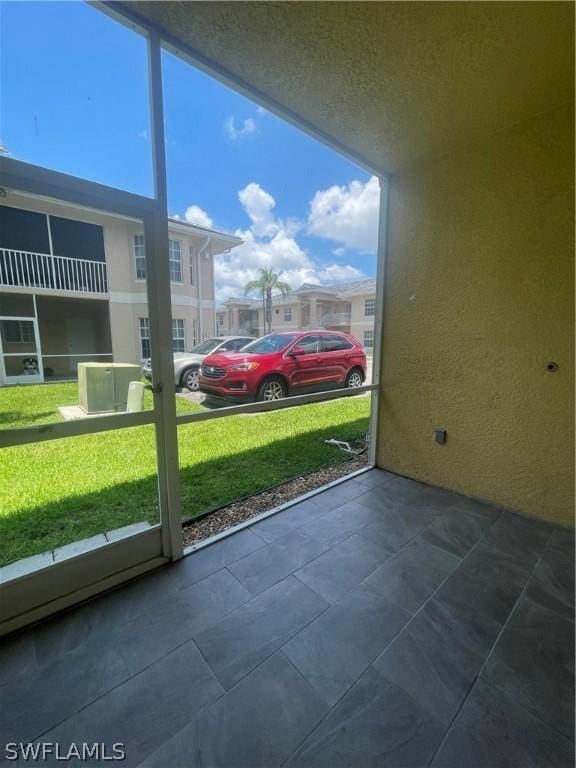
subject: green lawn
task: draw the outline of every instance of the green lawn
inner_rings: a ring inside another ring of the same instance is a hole
[[[141,520],[158,521],[154,435],[152,425],[4,449],[0,453],[0,565],[86,537]],[[362,438],[368,429],[370,399],[357,397],[263,414],[238,416],[179,427],[179,442],[183,515],[190,517],[294,477],[343,460],[344,455],[322,441],[332,437],[346,440]],[[77,403],[77,388],[74,382],[0,389],[0,428],[58,421],[57,406]],[[196,411],[202,407],[177,397],[178,413]],[[148,391],[146,406],[151,404]]]

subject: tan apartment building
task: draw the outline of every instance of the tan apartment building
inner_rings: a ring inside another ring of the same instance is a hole
[[[150,343],[143,227],[135,220],[35,197],[6,189],[0,203],[0,384],[40,382],[76,376],[78,363],[91,361],[140,363],[150,355]],[[185,351],[201,340],[215,334],[214,257],[240,244],[239,238],[174,219],[169,219],[169,248],[172,314],[172,339],[174,351]]]
[[[272,309],[272,331],[305,330],[319,327],[351,334],[370,351],[374,345],[375,279],[371,278],[344,284],[327,285],[304,284],[286,296],[274,295]],[[256,336],[264,334],[264,311],[261,299],[231,298],[216,308],[218,336],[248,333]]]

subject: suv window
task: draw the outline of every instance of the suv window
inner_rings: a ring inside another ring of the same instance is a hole
[[[314,354],[320,352],[321,348],[321,340],[320,336],[316,335],[312,335],[301,338],[294,346],[294,349],[297,350],[303,351],[304,354]]]
[[[248,339],[232,339],[225,342],[219,349],[219,351],[238,351],[248,343]]]
[[[333,335],[327,335],[323,337],[323,347],[325,352],[337,351],[342,350],[352,349],[354,345],[345,338],[341,336]]]

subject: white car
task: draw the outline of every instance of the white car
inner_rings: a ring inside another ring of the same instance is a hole
[[[213,337],[205,340],[191,349],[190,352],[174,353],[174,377],[176,387],[183,387],[193,392],[199,390],[199,377],[201,363],[206,356],[215,353],[237,352],[250,342],[254,341],[254,337],[236,336]],[[146,359],[143,368],[143,374],[147,379],[152,380],[151,359]]]

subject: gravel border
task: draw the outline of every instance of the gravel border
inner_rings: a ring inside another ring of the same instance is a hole
[[[232,503],[200,517],[183,523],[184,546],[191,546],[241,523],[324,485],[367,466],[367,453],[361,455],[286,482],[272,488]]]

